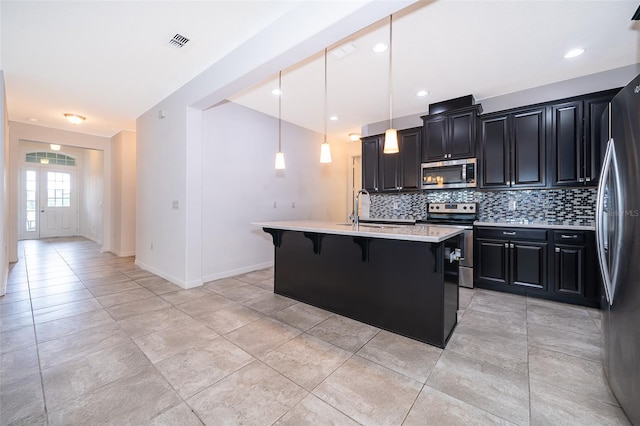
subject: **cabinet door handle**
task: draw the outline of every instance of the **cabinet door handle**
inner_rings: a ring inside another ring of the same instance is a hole
[[[556,253],[560,253],[561,249],[558,247],[556,247],[555,250]]]
[[[510,245],[510,249],[514,249],[514,245],[512,242]]]
[[[503,235],[511,236],[515,236],[516,234],[515,230],[514,232],[510,232],[504,231],[503,232],[502,231]]]
[[[504,247],[508,249],[509,247],[509,243],[504,243]]]
[[[590,182],[591,180],[591,178],[590,177],[586,177],[585,180],[585,182]]]
[[[579,182],[583,182],[586,180],[583,178],[579,178],[578,180]]]
[[[563,234],[561,236],[562,239],[577,239],[578,237],[578,235],[576,234],[571,235]]]

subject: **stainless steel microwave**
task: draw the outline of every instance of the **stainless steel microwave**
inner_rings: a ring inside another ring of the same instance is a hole
[[[421,169],[422,189],[437,189],[460,188],[475,188],[477,185],[477,166],[475,157],[467,159],[454,160],[426,163],[421,163]]]

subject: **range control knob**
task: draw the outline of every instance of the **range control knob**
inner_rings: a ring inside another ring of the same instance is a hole
[[[463,209],[466,210],[467,208],[467,206],[463,206]]]

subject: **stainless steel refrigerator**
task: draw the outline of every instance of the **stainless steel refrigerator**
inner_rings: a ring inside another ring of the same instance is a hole
[[[604,287],[602,319],[603,345],[603,363],[610,387],[627,415],[633,424],[640,425],[640,74],[614,97],[603,117],[603,124],[609,129],[606,133],[609,137],[598,189],[596,212],[596,234],[599,258]]]

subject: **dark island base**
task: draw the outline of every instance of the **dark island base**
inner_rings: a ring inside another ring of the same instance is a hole
[[[273,236],[275,248],[275,293],[399,334],[439,347],[444,348],[457,322],[458,294],[458,283],[445,280],[444,246],[457,246],[457,237],[442,243],[432,243],[302,232],[264,229]]]

